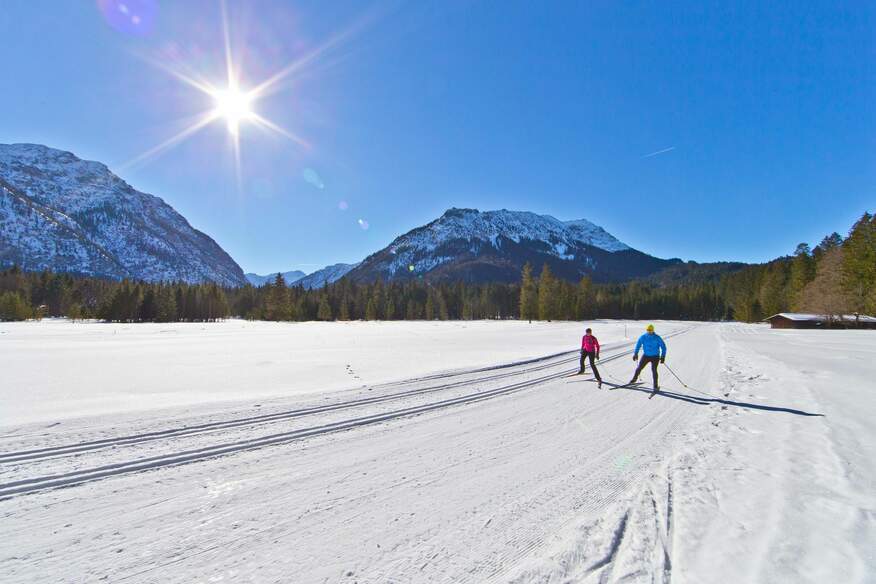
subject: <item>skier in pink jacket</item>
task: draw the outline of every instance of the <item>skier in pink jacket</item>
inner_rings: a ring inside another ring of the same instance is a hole
[[[585,373],[585,360],[589,359],[590,365],[593,370],[596,379],[598,383],[598,387],[602,387],[602,380],[594,361],[599,359],[600,346],[596,337],[592,335],[592,329],[587,327],[586,332],[582,339],[579,375]]]

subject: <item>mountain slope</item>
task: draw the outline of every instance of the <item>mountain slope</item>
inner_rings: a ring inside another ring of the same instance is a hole
[[[249,283],[257,287],[273,282],[277,275],[277,273],[273,273],[265,275],[260,275],[253,273],[246,273],[245,276]],[[296,270],[281,273],[287,285],[290,286],[307,275],[304,272]]]
[[[351,264],[338,263],[323,268],[306,276],[295,282],[295,286],[301,286],[307,289],[316,289],[321,288],[327,284],[333,283],[345,276],[359,265],[359,263]]]
[[[475,209],[453,209],[447,211],[438,219],[398,237],[387,247],[371,255],[349,273],[349,277],[356,280],[428,278],[434,280],[459,280],[475,282],[518,282],[524,263],[531,263],[538,272],[545,263],[561,278],[574,280],[589,274],[596,282],[622,281],[651,275],[681,261],[659,259],[630,248],[600,227],[586,220],[562,221],[547,215],[506,210],[481,212]]]
[[[70,153],[35,144],[0,144],[0,266],[17,265],[27,270],[50,270],[114,278],[130,277],[150,281],[169,280],[191,282],[212,281],[225,285],[244,285],[246,280],[240,267],[214,240],[194,228],[177,212],[160,198],[137,191],[99,163],[82,160]]]

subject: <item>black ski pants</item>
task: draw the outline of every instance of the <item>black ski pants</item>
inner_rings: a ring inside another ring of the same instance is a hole
[[[588,358],[591,367],[593,370],[595,378],[599,381],[602,381],[598,370],[596,366],[594,361],[595,353],[582,350],[580,360],[580,369],[579,373],[584,373],[585,369],[585,362]]]
[[[658,382],[658,365],[660,361],[660,357],[656,357],[643,356],[640,360],[637,368],[633,377],[633,381],[637,380],[640,374],[647,364],[651,364],[652,373],[654,386],[657,386]]]

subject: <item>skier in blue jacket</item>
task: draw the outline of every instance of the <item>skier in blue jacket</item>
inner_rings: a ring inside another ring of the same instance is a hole
[[[667,353],[666,345],[662,338],[655,333],[654,325],[649,324],[646,329],[646,333],[640,336],[634,350],[633,360],[638,362],[638,353],[641,348],[643,356],[629,384],[636,383],[640,374],[647,364],[651,364],[653,380],[653,388],[655,391],[659,389],[658,380],[658,363],[665,363],[666,351]]]

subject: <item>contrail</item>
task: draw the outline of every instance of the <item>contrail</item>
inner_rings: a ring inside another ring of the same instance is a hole
[[[667,148],[650,153],[643,156],[641,157],[643,158],[647,158],[662,154],[668,152],[672,151],[676,148],[673,146]]]

